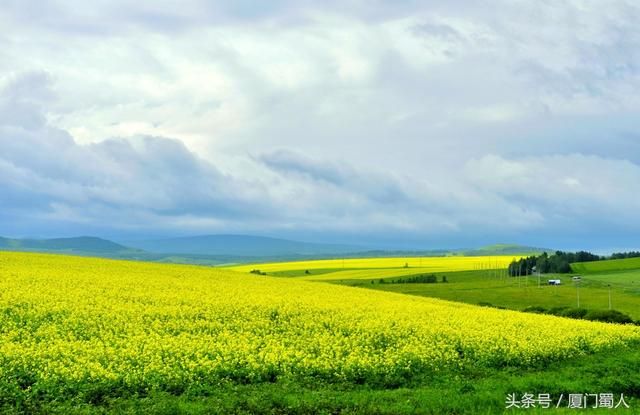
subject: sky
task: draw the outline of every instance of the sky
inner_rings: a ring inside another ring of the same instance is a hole
[[[469,247],[501,242],[565,249],[640,249],[640,7],[634,1],[490,1],[438,0],[316,1],[294,0],[220,2],[199,0],[79,1],[4,0],[0,6],[0,191],[0,235],[18,237],[93,235],[117,239],[228,233],[266,235],[311,241],[428,248]]]

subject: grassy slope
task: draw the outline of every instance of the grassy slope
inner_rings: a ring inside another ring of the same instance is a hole
[[[626,258],[628,259],[623,259],[600,261],[577,263],[572,264],[571,266],[574,272],[588,274],[627,270],[640,270],[640,258]]]
[[[134,253],[138,251],[111,241],[95,237],[79,237],[67,238],[45,239],[40,240],[34,239],[12,239],[0,237],[0,249],[32,251],[49,251],[53,252],[82,253],[101,255],[112,254]]]
[[[309,275],[303,275],[298,279],[313,281],[355,281],[376,279],[394,277],[400,277],[416,275],[429,274],[434,272],[432,268],[390,268],[388,269],[382,268],[380,269],[368,269],[356,270],[352,269],[342,270],[337,270],[333,272],[326,272],[321,274],[317,274],[314,269]]]
[[[426,284],[379,284],[379,276],[371,281],[355,280],[327,281],[413,295],[432,297],[474,304],[484,302],[517,310],[521,310],[529,306],[542,306],[547,308],[560,306],[577,307],[577,289],[571,280],[571,275],[547,275],[542,277],[539,289],[537,277],[519,278],[496,277],[485,271],[464,271],[466,272],[436,273],[440,282],[443,275],[447,275],[448,283]],[[611,283],[612,304],[615,309],[631,315],[635,319],[640,319],[640,270],[626,273],[588,276],[583,277],[580,287],[580,306],[589,309],[607,309],[609,290],[607,285]],[[550,286],[545,284],[546,279],[555,278],[563,280],[562,286]]]
[[[619,288],[623,288],[625,292],[632,293],[636,295],[640,295],[640,270],[627,270],[625,271],[617,271],[598,274],[589,274],[586,278],[590,281],[598,281],[604,284],[609,284],[613,287]]]

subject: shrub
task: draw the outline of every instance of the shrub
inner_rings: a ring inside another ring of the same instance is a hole
[[[400,283],[404,284],[421,283],[437,283],[437,278],[434,274],[428,275],[421,274],[423,275],[419,275],[411,277],[403,278],[396,280],[391,280],[391,283]]]
[[[547,312],[547,309],[541,306],[529,306],[522,310],[525,312],[527,312],[534,313],[543,314]]]
[[[633,323],[633,319],[628,315],[616,310],[591,310],[583,317],[588,320],[606,322],[613,323],[626,324]]]
[[[548,310],[548,314],[559,316],[563,315],[563,313],[570,307],[564,306],[556,306],[558,307],[553,307]]]
[[[561,313],[561,316],[566,317],[578,319],[581,319],[585,317],[585,316],[588,312],[588,310],[583,308],[568,308]]]

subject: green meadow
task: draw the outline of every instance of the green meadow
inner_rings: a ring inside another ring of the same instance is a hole
[[[538,307],[551,308],[557,307],[584,308],[591,310],[605,310],[611,308],[629,315],[636,320],[640,320],[640,258],[629,259],[573,264],[574,273],[566,274],[549,274],[538,276],[516,277],[508,277],[504,271],[492,269],[442,272],[435,272],[431,269],[422,267],[367,268],[333,268],[305,270],[298,269],[269,272],[269,275],[360,287],[412,295],[431,297],[473,304],[489,305],[522,311],[528,307]],[[431,275],[435,276],[436,283],[423,283],[410,281]],[[561,285],[549,285],[549,279],[561,279]],[[574,281],[572,277],[577,275],[581,277],[579,282]]]

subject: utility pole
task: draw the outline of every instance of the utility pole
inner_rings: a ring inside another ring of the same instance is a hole
[[[579,281],[576,281],[577,295],[577,307],[580,308],[580,297],[579,293],[580,293],[579,289],[580,283]]]
[[[612,303],[611,290],[611,286],[612,285],[608,284],[608,296],[609,310],[613,309],[612,308]]]
[[[520,265],[519,263],[518,268],[517,276],[518,284],[519,289],[521,284],[521,279],[520,279],[522,268],[521,264]]]

